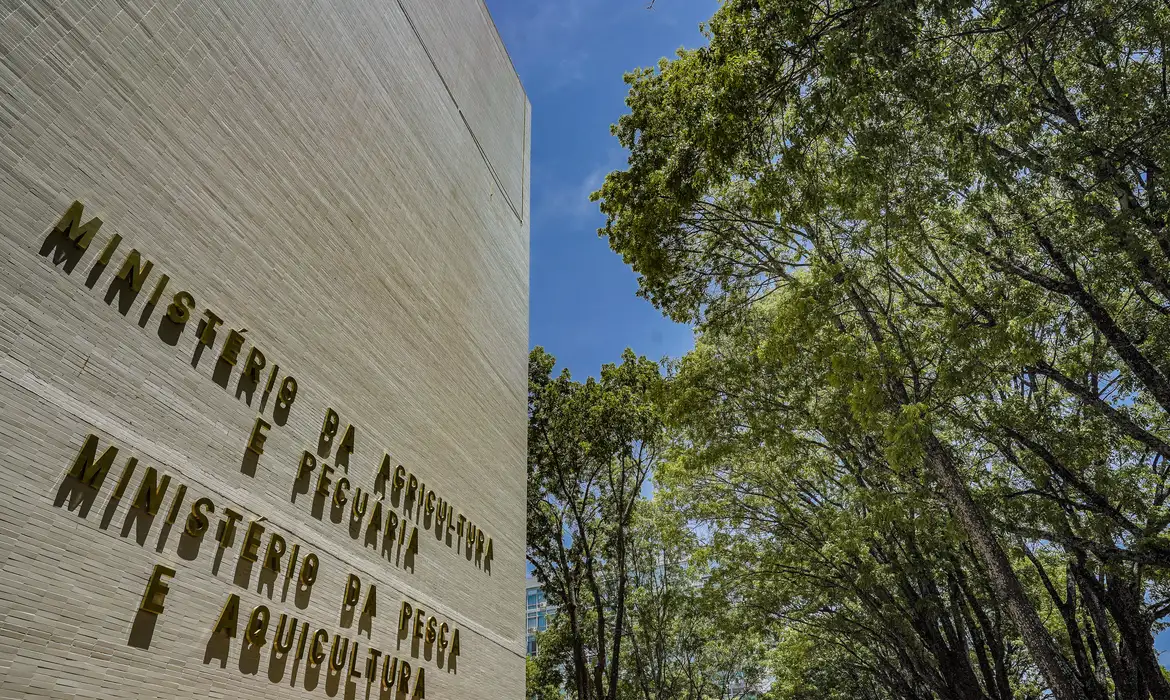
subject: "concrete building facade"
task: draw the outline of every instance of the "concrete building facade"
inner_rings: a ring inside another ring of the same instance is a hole
[[[296,0],[284,4],[247,0],[18,0],[0,11],[0,698],[519,698],[524,693],[524,527],[530,106],[482,0]]]

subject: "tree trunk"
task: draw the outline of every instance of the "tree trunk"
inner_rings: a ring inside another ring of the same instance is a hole
[[[626,555],[625,546],[625,530],[629,523],[621,523],[619,526],[617,547],[618,583],[617,595],[615,603],[615,623],[613,635],[613,646],[611,660],[611,666],[607,700],[618,700],[618,674],[620,658],[620,649],[623,632],[625,613],[625,602],[627,583],[627,578],[625,560]]]
[[[1150,627],[1140,609],[1141,601],[1140,588],[1127,580],[1109,575],[1105,604],[1116,622],[1123,647],[1132,660],[1146,692],[1155,700],[1170,700],[1170,685],[1161,671],[1157,652],[1154,647]]]
[[[579,700],[590,700],[591,695],[588,679],[588,664],[583,645],[583,638],[576,604],[570,593],[568,609],[572,634],[572,638],[575,681]]]
[[[1089,700],[1092,696],[1083,686],[1043,625],[1032,603],[1028,598],[1006,555],[971,495],[964,480],[946,447],[931,433],[925,438],[926,462],[932,471],[953,514],[963,527],[975,551],[988,571],[989,580],[995,593],[1003,602],[1016,625],[1026,645],[1056,700]]]
[[[1139,679],[1136,671],[1128,659],[1124,658],[1117,648],[1113,638],[1113,634],[1101,599],[1105,594],[1103,587],[1079,562],[1073,565],[1073,570],[1083,594],[1084,606],[1090,617],[1111,677],[1114,681],[1116,697],[1126,700],[1139,699]]]

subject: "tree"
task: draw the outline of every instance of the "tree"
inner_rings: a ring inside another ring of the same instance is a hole
[[[539,636],[537,656],[528,665],[529,699],[559,697],[560,668],[571,670],[572,680],[564,684],[572,698],[637,698],[643,700],[737,700],[761,689],[763,642],[758,630],[750,628],[722,595],[703,586],[715,565],[698,555],[695,536],[679,512],[648,497],[643,486],[662,462],[669,436],[662,421],[664,381],[658,365],[627,351],[620,365],[603,365],[600,378],[575,383],[566,371],[553,378],[554,359],[538,347],[530,355],[529,560],[555,610],[549,628]]]
[[[617,700],[623,641],[627,634],[626,614],[631,551],[630,530],[646,479],[659,459],[666,441],[654,399],[663,381],[657,365],[626,350],[620,365],[603,365],[600,378],[574,382],[567,370],[554,378],[555,359],[538,347],[531,352],[529,370],[528,559],[548,598],[568,620],[574,688],[577,700]]]
[[[987,578],[952,517],[934,505],[928,483],[916,478],[895,441],[858,423],[849,404],[849,384],[833,388],[809,383],[819,363],[812,355],[796,354],[782,362],[770,354],[786,327],[775,324],[776,300],[761,304],[733,330],[701,339],[695,351],[679,362],[672,380],[671,416],[677,423],[678,450],[658,478],[671,503],[690,520],[708,524],[707,557],[716,562],[711,585],[720,597],[746,610],[745,617],[778,641],[773,653],[778,682],[772,693],[779,698],[805,698],[816,690],[830,695],[863,688],[875,698],[1018,698],[1028,670],[1020,664],[1020,641],[1001,610]]]
[[[655,499],[642,504],[634,524],[635,542],[630,562],[631,590],[628,603],[630,645],[624,661],[622,697],[643,700],[736,700],[753,696],[762,690],[765,644],[758,628],[744,623],[743,609],[732,606],[722,592],[705,585],[718,565],[705,557],[681,512]]]
[[[559,700],[564,697],[562,692],[563,680],[558,672],[556,664],[548,662],[549,653],[544,649],[540,649],[537,654],[544,654],[546,659],[526,657],[526,700]]]
[[[752,393],[753,415],[833,401],[844,415],[817,414],[785,436],[818,441],[837,460],[893,474],[892,495],[910,504],[928,502],[937,492],[973,557],[962,569],[981,571],[996,607],[1006,612],[1040,678],[1056,698],[1170,697],[1152,642],[1153,623],[1165,611],[1167,422],[1170,417],[1170,373],[1165,341],[1170,329],[1170,245],[1165,226],[1168,98],[1163,57],[1170,16],[1164,4],[1093,1],[1022,2],[1015,0],[925,2],[728,0],[708,25],[709,46],[629,76],[631,111],[614,130],[631,154],[628,169],[611,174],[597,195],[609,220],[603,233],[640,275],[641,292],[676,319],[694,321],[711,337],[732,332],[769,299],[773,334],[756,351],[775,359],[764,371],[800,372],[784,394]],[[1047,610],[1057,611],[1058,627],[1045,623]]]

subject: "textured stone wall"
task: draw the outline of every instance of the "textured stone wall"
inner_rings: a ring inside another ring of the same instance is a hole
[[[528,102],[481,0],[293,0],[279,3],[248,0],[17,0],[0,5],[0,698],[387,698],[416,696],[423,668],[426,698],[521,698],[523,691],[524,470],[528,252]],[[310,663],[318,629],[327,655],[343,638],[351,651],[339,671]],[[382,688],[386,657],[411,664],[410,681]],[[108,448],[116,448],[103,481],[78,460],[88,439],[98,471]],[[288,653],[273,648],[281,615],[293,633]],[[57,225],[75,200],[85,207],[73,228]],[[350,575],[361,579],[356,606],[343,608]],[[235,595],[240,606],[234,638],[223,612]],[[85,248],[82,226],[96,216],[103,223]],[[337,414],[337,435],[321,438],[329,409]],[[143,606],[144,592],[156,571],[162,588]],[[370,648],[382,653],[372,680]],[[399,627],[404,600],[413,616]]]

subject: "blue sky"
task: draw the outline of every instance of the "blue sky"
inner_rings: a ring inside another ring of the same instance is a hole
[[[705,43],[697,25],[711,17],[719,4],[716,0],[658,0],[654,9],[647,9],[647,0],[485,0],[524,85],[532,105],[530,345],[542,345],[578,378],[597,374],[601,363],[616,361],[626,346],[653,359],[684,354],[693,345],[690,328],[669,321],[637,294],[636,276],[595,232],[605,219],[588,198],[608,172],[625,164],[625,154],[608,128],[625,111],[623,74],[633,68],[653,65],[681,47],[693,48]]]

